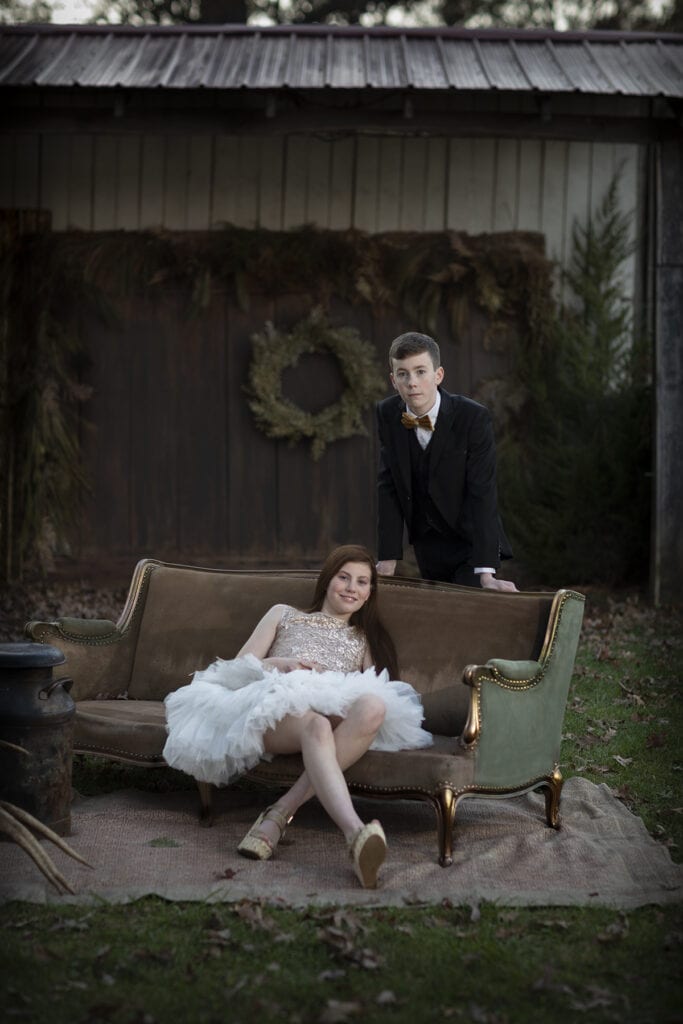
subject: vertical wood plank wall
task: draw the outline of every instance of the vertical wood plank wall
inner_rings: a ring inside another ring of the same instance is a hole
[[[333,141],[298,135],[278,137],[50,134],[17,134],[0,138],[0,208],[49,209],[54,230],[212,230],[224,223],[281,230],[308,223],[331,229],[430,231],[452,229],[474,233],[531,230],[545,233],[549,255],[563,265],[569,257],[573,220],[583,221],[598,205],[615,171],[620,167],[622,209],[632,211],[636,254],[623,270],[627,293],[635,295],[643,160],[639,146],[607,143],[494,139],[356,137]],[[251,351],[250,338],[267,317],[287,326],[309,311],[302,295],[255,302],[248,314],[218,295],[204,318],[184,318],[172,293],[157,306],[128,309],[121,331],[93,325],[92,376],[95,398],[86,414],[95,429],[83,431],[85,456],[93,487],[79,539],[81,557],[139,557],[144,554],[189,561],[299,564],[319,558],[333,543],[354,540],[374,545],[376,449],[371,412],[366,416],[370,437],[335,443],[317,464],[304,443],[293,448],[267,440],[254,426],[243,390]],[[486,351],[479,326],[473,322],[466,337],[443,348],[448,385],[474,395],[479,382],[506,373],[510,354]],[[388,341],[406,327],[398,315],[359,307],[332,311],[335,322],[351,323],[374,344],[383,363]]]
[[[627,293],[633,295],[639,242],[639,149],[638,145],[554,140],[358,137],[330,141],[302,135],[280,137],[48,134],[17,134],[0,137],[0,208],[38,208],[51,210],[53,230],[133,230],[162,227],[172,230],[210,230],[224,223],[281,230],[307,223],[336,230],[354,227],[367,232],[457,229],[473,233],[518,230],[541,231],[546,237],[549,256],[565,266],[570,253],[572,225],[577,218],[582,222],[598,206],[616,169],[622,168],[620,188],[623,210],[632,211],[635,252],[622,271]]]

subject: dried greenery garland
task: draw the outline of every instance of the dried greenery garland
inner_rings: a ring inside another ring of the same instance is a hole
[[[249,371],[249,384],[245,389],[250,396],[249,404],[258,425],[269,438],[288,440],[291,444],[310,438],[312,459],[318,460],[329,443],[357,434],[368,435],[363,418],[368,407],[385,393],[386,387],[372,346],[363,340],[355,329],[347,327],[331,327],[319,306],[288,333],[282,333],[267,321],[264,331],[252,337],[253,357]],[[297,365],[302,355],[327,352],[337,358],[346,387],[339,399],[318,413],[307,412],[284,396],[282,390],[283,371]]]

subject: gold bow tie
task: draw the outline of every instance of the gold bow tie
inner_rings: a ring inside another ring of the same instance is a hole
[[[425,414],[425,415],[419,417],[415,417],[406,412],[403,412],[401,420],[403,426],[409,429],[413,429],[419,427],[429,431],[433,431],[433,427],[429,416]]]

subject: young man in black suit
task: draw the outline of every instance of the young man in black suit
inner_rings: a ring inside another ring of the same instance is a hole
[[[512,553],[498,517],[496,486],[495,445],[489,410],[464,396],[450,394],[440,388],[444,375],[438,344],[427,335],[410,332],[395,339],[389,353],[392,386],[399,393],[377,404],[380,457],[378,484],[378,573],[392,576],[402,554],[404,523],[423,578],[504,591],[516,591],[515,583],[495,578],[502,558],[511,557]]]

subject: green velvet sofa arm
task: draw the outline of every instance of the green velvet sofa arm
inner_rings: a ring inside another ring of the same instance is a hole
[[[500,659],[491,659],[483,666],[469,666],[465,671],[465,682],[469,685],[474,686],[478,680],[486,678],[501,685],[517,688],[532,684],[542,675],[543,667],[539,661],[515,661]]]
[[[559,591],[554,601],[542,650],[538,661],[512,661],[493,659],[483,665],[470,665],[464,671],[464,682],[472,688],[470,710],[461,741],[475,752],[475,785],[491,789],[508,788],[512,785],[522,786],[528,781],[553,773],[559,761],[562,724],[583,615],[583,596],[570,591]]]

